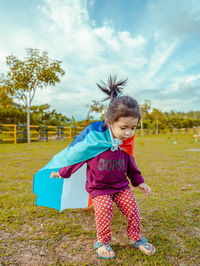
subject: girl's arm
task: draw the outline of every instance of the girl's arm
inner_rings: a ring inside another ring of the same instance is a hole
[[[133,157],[129,155],[127,156],[129,156],[128,160],[128,164],[127,175],[128,176],[130,180],[132,185],[135,187],[145,182],[144,181],[144,180],[141,174],[141,173],[137,167],[137,166]]]
[[[129,161],[127,174],[130,179],[132,184],[135,188],[137,185],[139,189],[144,192],[147,196],[151,194],[151,190],[149,186],[145,183],[140,171],[138,169],[136,165],[135,161],[133,157],[129,155]]]
[[[82,166],[86,161],[84,161],[70,166],[64,167],[59,170],[59,175],[64,178],[68,178]]]
[[[55,179],[57,177],[61,179],[62,178],[68,178],[82,166],[86,161],[84,161],[70,166],[64,167],[60,169],[59,168],[59,172],[52,172],[50,176],[50,177]]]

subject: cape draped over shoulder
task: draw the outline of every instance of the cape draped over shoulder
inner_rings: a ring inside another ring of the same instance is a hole
[[[69,146],[54,156],[50,162],[37,172],[34,176],[33,187],[33,191],[37,196],[36,201],[36,205],[54,208],[61,211],[67,208],[86,208],[92,205],[91,197],[85,189],[86,177],[86,169],[87,165],[85,164],[80,168],[69,178],[55,179],[51,179],[50,175],[52,171],[58,172],[60,168],[65,167],[88,160],[113,147],[112,138],[108,126],[106,129],[103,125],[104,121],[98,121],[93,123],[92,123],[81,132],[73,141]],[[132,138],[128,139],[121,144],[120,148],[133,157],[134,139],[134,135]]]

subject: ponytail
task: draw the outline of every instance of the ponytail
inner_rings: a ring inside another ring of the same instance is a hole
[[[127,84],[128,78],[124,79],[126,80],[121,80],[117,81],[117,77],[116,75],[112,77],[111,74],[108,78],[108,84],[106,84],[102,81],[101,81],[103,85],[101,85],[97,83],[97,85],[100,89],[102,91],[107,95],[108,95],[108,97],[104,99],[104,101],[110,99],[110,101],[113,101],[117,96],[122,95],[122,91],[123,91],[125,85]]]
[[[126,80],[121,80],[117,81],[117,79],[116,75],[113,77],[110,75],[108,79],[108,84],[105,84],[102,80],[102,85],[101,85],[97,83],[97,85],[100,89],[102,91],[107,95],[107,98],[103,101],[110,99],[110,102],[107,109],[106,118],[108,118],[111,123],[115,122],[116,121],[121,117],[125,117],[130,116],[134,118],[138,118],[138,122],[140,119],[140,113],[139,106],[136,100],[129,96],[126,96],[122,95],[122,92],[126,84],[127,84],[128,78],[124,79]],[[105,125],[106,127],[106,123],[105,121]],[[123,97],[118,97],[121,96]]]

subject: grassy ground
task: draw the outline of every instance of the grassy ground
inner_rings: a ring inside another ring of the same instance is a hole
[[[35,206],[35,196],[32,191],[33,174],[46,164],[52,157],[66,146],[66,142],[34,143],[30,145],[24,144],[0,144],[0,151],[0,261],[0,265],[127,265],[200,265],[199,250],[200,245],[199,212],[200,199],[199,189],[200,167],[200,151],[187,151],[187,149],[200,149],[200,144],[195,143],[192,136],[161,136],[152,136],[136,137],[135,144],[135,156],[137,164],[142,172],[146,182],[151,186],[153,193],[148,198],[137,189],[133,190],[140,209],[143,236],[149,239],[157,248],[157,252],[152,257],[146,257],[129,245],[126,235],[126,222],[124,216],[115,208],[114,218],[112,222],[112,240],[111,244],[117,255],[117,260],[105,261],[97,258],[93,250],[93,243],[96,237],[94,211],[92,207],[86,211],[81,209],[65,210],[60,213],[52,209]]]

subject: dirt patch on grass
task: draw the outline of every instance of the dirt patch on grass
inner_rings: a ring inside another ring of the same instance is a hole
[[[38,247],[32,244],[33,245],[24,245],[19,248],[16,253],[14,258],[14,262],[19,265],[46,265],[50,263],[53,263],[53,258],[49,252],[43,248]]]

